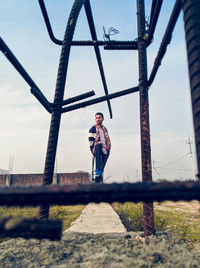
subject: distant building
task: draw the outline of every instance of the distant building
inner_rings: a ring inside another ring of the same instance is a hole
[[[0,169],[0,174],[9,174],[9,171],[8,170]]]

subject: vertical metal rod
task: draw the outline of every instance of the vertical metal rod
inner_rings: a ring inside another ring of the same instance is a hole
[[[43,181],[43,185],[52,184],[55,161],[57,146],[59,131],[61,118],[61,114],[63,101],[64,91],[69,60],[71,45],[72,40],[77,19],[82,6],[85,0],[75,0],[68,21],[65,33],[63,42],[62,43],[62,47],[59,65],[57,78],[55,94],[53,106],[49,136],[47,150],[45,165]],[[39,219],[43,220],[48,218],[49,212],[49,205],[41,204],[39,212]]]
[[[185,33],[187,49],[188,64],[190,83],[192,104],[193,120],[195,135],[196,149],[197,155],[198,177],[200,180],[200,0],[182,0],[182,6],[184,15]]]
[[[86,14],[90,30],[93,42],[97,40],[97,36],[95,28],[94,20],[93,18],[92,11],[91,7],[90,2],[89,0],[86,0],[84,3]],[[98,46],[94,46],[94,48],[100,73],[104,89],[106,95],[108,95],[108,91],[106,79],[105,77],[103,65],[101,57],[100,50]],[[107,102],[110,115],[111,120],[112,118],[112,110],[110,101],[108,98]]]
[[[139,81],[140,103],[140,120],[141,128],[140,126],[141,132],[141,147],[142,169],[142,178],[143,182],[148,181],[152,181],[151,155],[150,138],[149,114],[148,90],[147,79],[147,67],[146,44],[143,38],[145,34],[145,13],[144,0],[137,0],[137,16],[138,38],[138,51],[139,73]],[[144,232],[145,236],[148,236],[154,234],[154,221],[153,204],[152,202],[148,203],[143,203],[144,223]]]

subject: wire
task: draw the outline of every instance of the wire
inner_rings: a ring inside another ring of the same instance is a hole
[[[157,167],[155,168],[164,168],[177,162],[181,160],[190,154],[188,152],[187,154],[178,159],[171,162],[163,166]]]
[[[105,41],[111,41],[110,38],[111,35],[114,35],[119,34],[119,31],[113,27],[111,27],[108,29],[108,33],[106,33],[106,30],[104,26],[103,25],[103,30],[104,34],[103,37]]]
[[[164,168],[160,167],[155,167],[161,169],[174,170],[178,170],[191,171],[193,169],[183,169],[179,168],[181,169],[172,168],[168,168],[162,167]]]

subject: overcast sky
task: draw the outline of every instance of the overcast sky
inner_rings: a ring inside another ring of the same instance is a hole
[[[154,179],[161,178],[172,180],[193,178],[191,159],[188,154],[190,149],[186,142],[189,137],[194,142],[187,62],[182,12],[173,34],[172,40],[154,83],[149,90],[150,121],[152,157],[154,164],[153,175]],[[91,154],[89,150],[87,137],[89,128],[94,124],[94,114],[98,111],[104,112],[105,118],[104,124],[108,129],[112,143],[112,151],[105,170],[105,175],[111,181],[127,180],[134,181],[141,179],[140,134],[139,111],[139,94],[135,93],[111,101],[113,116],[110,120],[106,102],[86,108],[63,114],[61,124],[57,154],[57,172],[74,172],[81,170],[91,172]],[[30,88],[1,52],[0,57],[0,149],[0,169],[8,169],[10,156],[14,155],[13,173],[43,173],[49,129],[50,116],[30,92]],[[1,0],[0,14],[1,36],[49,101],[53,101],[61,47],[53,43],[49,39],[37,0]],[[103,40],[103,25],[106,29],[113,27],[119,30],[119,34],[113,37],[113,40],[134,40],[137,36],[136,1],[124,0],[91,0],[98,39]],[[97,63],[92,47],[72,47],[65,91],[65,99],[92,90],[100,97],[104,94]],[[101,51],[108,87],[110,93],[138,85],[138,58],[137,51],[104,51],[101,46]],[[63,38],[66,25],[73,1],[69,0],[45,0],[46,5],[55,35],[59,39]],[[174,1],[170,0],[164,2],[153,43],[148,49],[148,73],[150,74]],[[90,34],[84,10],[81,10],[73,40],[91,40]],[[146,5],[146,16],[150,16],[150,6]],[[194,145],[192,145],[195,166],[196,157]],[[146,1],[148,5],[152,1]]]

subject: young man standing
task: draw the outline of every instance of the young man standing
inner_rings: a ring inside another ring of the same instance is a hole
[[[97,183],[99,183],[103,181],[103,179],[102,174],[110,152],[111,146],[111,144],[107,129],[103,126],[104,117],[102,113],[99,112],[95,114],[95,118],[96,124],[90,128],[88,136],[89,140],[90,149],[96,160],[95,181]]]

